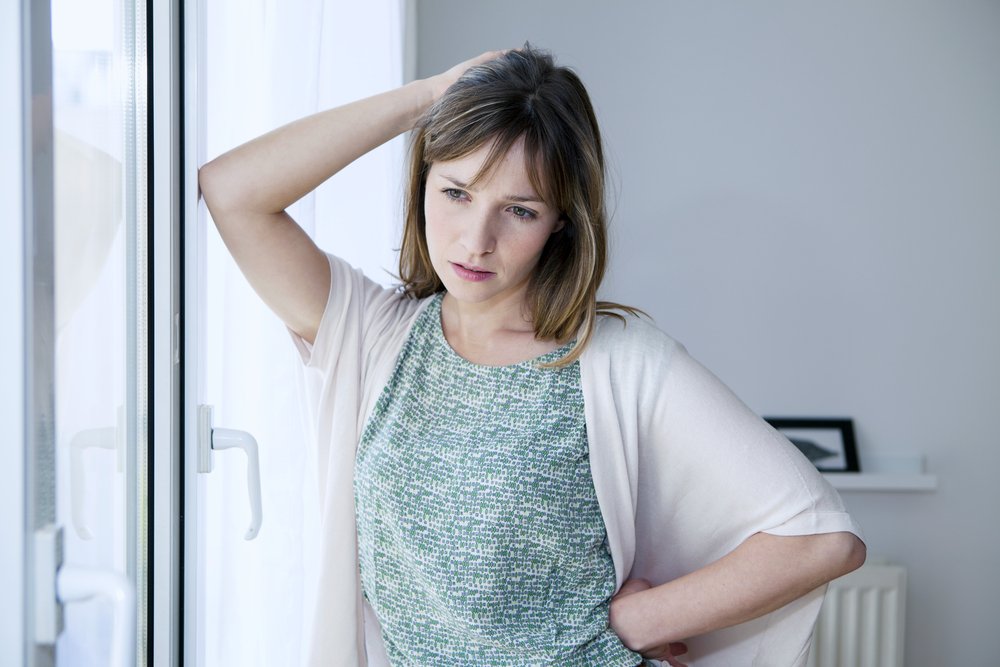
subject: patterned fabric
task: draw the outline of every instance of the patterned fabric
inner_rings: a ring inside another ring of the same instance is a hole
[[[608,625],[608,604],[615,587],[615,573],[591,475],[578,362],[562,369],[539,369],[535,361],[553,361],[568,351],[568,346],[523,363],[499,367],[480,366],[464,360],[450,348],[441,330],[439,294],[415,322],[392,378],[381,395],[362,436],[357,454],[355,488],[363,592],[379,618],[389,659],[395,665],[437,667],[441,665],[636,667],[643,658],[625,647]]]

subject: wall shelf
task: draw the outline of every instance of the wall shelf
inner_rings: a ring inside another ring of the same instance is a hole
[[[841,491],[871,491],[894,492],[923,492],[932,491],[937,488],[937,475],[922,473],[904,473],[896,472],[874,473],[823,473],[824,477],[837,489]]]

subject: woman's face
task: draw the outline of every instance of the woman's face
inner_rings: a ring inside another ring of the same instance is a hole
[[[424,207],[427,243],[432,265],[451,296],[460,302],[490,305],[523,301],[527,286],[549,236],[562,228],[559,211],[544,202],[532,186],[525,164],[523,142],[518,140],[492,172],[473,187],[469,185],[488,157],[490,146],[485,146],[464,158],[432,163],[427,176]]]

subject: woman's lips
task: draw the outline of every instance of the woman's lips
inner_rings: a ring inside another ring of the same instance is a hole
[[[477,282],[487,280],[495,276],[495,273],[489,271],[481,270],[461,264],[450,262],[456,274],[461,278],[465,280]]]

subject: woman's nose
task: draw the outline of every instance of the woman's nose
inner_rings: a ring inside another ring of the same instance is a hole
[[[488,254],[494,251],[496,243],[495,222],[494,215],[489,211],[478,211],[471,218],[463,230],[461,241],[466,250],[477,255]]]

